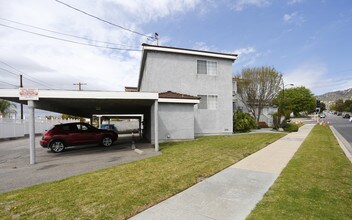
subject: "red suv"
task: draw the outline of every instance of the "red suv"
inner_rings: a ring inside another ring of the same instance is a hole
[[[118,136],[117,132],[106,130],[98,129],[91,125],[85,123],[81,123],[72,123],[60,124],[56,125],[52,128],[44,133],[40,141],[40,145],[45,148],[50,148],[54,152],[58,153],[63,151],[66,147],[71,146],[89,144],[100,144],[103,146],[107,147],[111,146],[113,142],[117,140]]]

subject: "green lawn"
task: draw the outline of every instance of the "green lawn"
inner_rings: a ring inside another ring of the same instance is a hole
[[[274,184],[247,219],[352,219],[352,164],[343,153],[329,128],[321,126],[315,126],[315,127]]]
[[[89,219],[125,219],[195,184],[200,179],[214,174],[218,172],[280,138],[283,134],[272,133],[270,134],[247,134],[235,136],[215,136],[203,137],[193,141],[167,143],[161,145],[162,155],[122,165],[112,167],[98,171],[82,175],[6,193],[0,195],[0,218],[11,219]]]

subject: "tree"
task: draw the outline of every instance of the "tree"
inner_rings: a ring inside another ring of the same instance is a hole
[[[352,100],[345,100],[344,105],[344,111],[348,112],[352,112]]]
[[[255,120],[250,114],[241,112],[242,111],[236,111],[234,115],[233,116],[233,130],[236,132],[247,132],[256,127],[256,122]]]
[[[239,97],[246,107],[250,113],[255,119],[258,124],[261,113],[264,107],[272,104],[273,100],[276,96],[280,89],[280,85],[282,82],[282,75],[275,68],[269,67],[265,67],[251,68],[243,68],[241,74],[236,76],[235,79],[237,83],[237,92]]]
[[[75,119],[76,120],[80,119],[80,117],[66,114],[62,114],[61,117],[63,119]]]
[[[16,110],[13,108],[16,108],[16,105],[6,100],[1,100],[0,98],[0,114],[4,117],[5,117],[10,114],[12,113],[16,113]]]
[[[276,98],[274,102],[275,103],[277,104],[281,102],[281,105],[279,104],[280,107],[284,109],[285,115],[287,119],[292,111],[296,117],[298,117],[302,111],[303,112],[307,113],[316,111],[315,110],[316,105],[316,101],[311,91],[305,87],[301,86],[302,87],[288,88],[290,89],[281,90]]]
[[[335,101],[335,107],[336,111],[341,112],[343,112],[345,108],[344,103],[342,99],[337,99],[339,100]]]
[[[326,106],[327,105],[323,102],[320,103],[321,107],[320,106],[321,110],[322,111],[323,111],[327,110]]]
[[[330,110],[332,111],[336,111],[336,104],[334,102],[330,104]]]

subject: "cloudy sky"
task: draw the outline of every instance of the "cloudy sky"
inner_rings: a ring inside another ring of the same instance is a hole
[[[71,6],[138,33],[134,33],[106,23],[82,13],[54,0],[0,0],[0,88],[14,88],[19,82],[19,73],[24,75],[24,86],[42,89],[65,89],[74,90],[79,88],[74,83],[87,83],[82,88],[86,90],[102,90],[123,91],[125,86],[136,86],[141,56],[141,43],[156,43],[142,35],[152,35],[158,31],[160,45],[233,53],[238,53],[239,57],[233,66],[233,75],[238,74],[243,67],[272,66],[284,74],[284,83],[293,83],[297,86],[304,85],[317,95],[327,92],[352,88],[352,65],[350,53],[352,49],[352,2],[347,0],[181,0],[61,0]]]

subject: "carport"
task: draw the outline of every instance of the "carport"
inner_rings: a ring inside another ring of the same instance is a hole
[[[158,93],[128,92],[85,91],[55,90],[42,90],[22,88],[20,90],[16,89],[0,89],[0,98],[11,101],[28,105],[29,111],[30,129],[29,127],[30,147],[30,164],[35,164],[35,118],[34,109],[39,109],[78,116],[88,118],[92,118],[93,115],[124,114],[141,114],[150,120],[150,125],[145,128],[148,129],[154,128],[154,141],[155,151],[159,151],[158,126]]]

